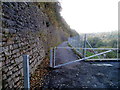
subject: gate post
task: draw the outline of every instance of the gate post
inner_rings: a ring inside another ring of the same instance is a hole
[[[29,55],[23,55],[23,67],[24,79],[24,87],[26,90],[30,90],[30,81],[29,76],[30,78],[29,73]]]
[[[54,49],[54,59],[52,60],[54,60],[53,64],[53,68],[55,68],[55,60],[56,50],[56,46]]]
[[[55,68],[55,59],[56,51],[56,47],[52,48],[50,50],[50,66],[51,68]]]
[[[53,48],[51,48],[50,51],[50,67],[53,67]]]
[[[85,59],[86,53],[86,48],[85,50],[86,46],[86,35],[85,33],[84,40],[84,44],[83,49],[84,47],[83,52],[83,56]]]

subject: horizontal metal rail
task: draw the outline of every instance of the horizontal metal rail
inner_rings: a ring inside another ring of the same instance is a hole
[[[54,66],[54,68],[56,68],[67,65],[73,63],[84,60],[85,59],[81,59],[77,60],[66,63]]]
[[[112,58],[108,59],[88,59],[84,61],[90,61],[99,60],[97,61],[104,60],[111,60],[109,61],[114,60],[120,60],[120,59],[115,58]]]
[[[87,59],[97,56],[107,53],[112,51],[113,50],[109,50],[104,52],[102,52],[91,56],[84,58]]]
[[[100,53],[87,57],[73,61],[71,61],[67,63],[62,64],[54,66],[54,68],[56,68],[67,65],[73,63],[77,62],[88,59],[93,57],[107,53],[112,51],[113,50],[110,50]]]
[[[118,48],[82,48],[70,47],[56,47],[56,49],[60,48],[67,49],[75,49],[73,48],[78,49],[87,49],[94,50],[92,49],[97,50],[118,50]]]

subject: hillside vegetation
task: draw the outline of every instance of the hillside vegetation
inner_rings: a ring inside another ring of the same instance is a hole
[[[59,2],[39,2],[41,3],[36,3],[36,4],[48,17],[52,25],[53,25],[58,29],[65,31],[67,36],[70,36],[68,35],[73,36],[77,34],[77,32],[76,31],[71,29],[69,25],[68,25],[64,19],[60,14],[61,9],[62,10],[61,6]]]
[[[118,37],[118,31],[116,30],[117,31],[105,32],[93,33],[87,34],[87,40],[89,41],[92,46],[92,47],[97,48],[104,47],[117,48],[117,42],[118,44],[117,40],[118,42],[118,38],[120,38],[120,34]],[[79,34],[83,36],[85,34]],[[120,42],[119,43],[120,45]]]
[[[120,46],[120,41],[119,43],[118,39],[120,36],[118,36],[118,31],[112,31],[110,32],[103,32],[97,33],[87,34],[87,39],[93,48],[118,48],[119,44]],[[113,51],[109,53],[106,54],[106,57],[109,58],[116,58],[117,56],[117,51],[115,51],[117,50]],[[94,55],[94,53],[92,52],[87,51],[87,56]],[[104,50],[95,50],[98,52],[102,52],[106,50]],[[93,58],[97,58],[99,57],[95,57]],[[82,36],[84,35],[82,34],[81,34]],[[87,47],[89,47],[88,44]]]

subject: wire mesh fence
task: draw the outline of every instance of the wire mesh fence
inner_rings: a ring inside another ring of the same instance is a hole
[[[71,46],[72,44],[72,47],[79,48],[83,48],[84,40],[84,36],[78,36],[80,35],[76,36],[75,36],[71,38],[68,38],[68,41]]]
[[[77,35],[79,36],[75,36],[73,37],[68,39],[68,46],[73,47],[76,51],[80,53],[83,58],[84,49],[83,51],[83,49],[79,50],[81,49],[75,49],[78,48],[84,48],[84,36],[81,36]]]
[[[104,47],[105,48],[99,48],[98,46],[98,49],[95,49],[95,47],[93,47],[89,41],[87,39],[88,36],[84,35],[78,36],[80,35],[73,37],[68,39],[68,44],[69,46],[74,48],[76,51],[80,53],[82,57],[86,57],[99,53],[104,52],[108,49]],[[118,55],[117,49],[114,49],[114,50],[111,48],[113,51],[99,56],[94,57],[94,59],[101,59],[108,58],[106,59],[111,58],[117,58],[117,53]],[[80,48],[92,48],[90,49],[78,49]]]

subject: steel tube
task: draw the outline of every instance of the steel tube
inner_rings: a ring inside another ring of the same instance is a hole
[[[83,47],[84,49],[85,48],[84,50],[83,48],[83,55],[84,59],[86,56],[86,35],[85,33],[84,39],[84,43]]]
[[[93,50],[91,49],[98,50],[117,50],[118,48],[74,48],[76,49],[88,49]],[[68,49],[72,49],[75,47],[55,47],[58,48],[64,48]]]
[[[51,48],[50,51],[50,67],[53,67],[53,48]]]
[[[110,51],[107,51],[100,53],[87,57],[73,61],[71,61],[67,63],[62,64],[54,66],[54,68],[56,68],[67,65],[73,63],[84,60],[97,56],[103,54],[107,53],[112,51],[113,50],[108,50]]]
[[[88,59],[84,61],[86,61],[97,60],[120,60],[120,59],[112,58],[108,59]]]
[[[87,59],[100,55],[107,53],[112,51],[113,50],[110,50],[100,53],[87,57],[84,59]]]
[[[24,79],[24,88],[28,90],[30,89],[30,81],[29,77],[30,79],[29,72],[29,55],[23,55],[23,67]]]
[[[56,46],[53,50],[54,50],[54,58],[53,67],[55,67],[55,58],[56,52],[55,48],[56,50]]]

